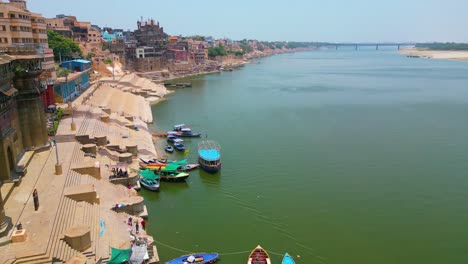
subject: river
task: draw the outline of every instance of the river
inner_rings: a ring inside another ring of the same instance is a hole
[[[219,142],[222,147],[223,171],[214,175],[198,171],[192,172],[186,183],[162,183],[159,194],[142,190],[150,216],[147,227],[156,240],[161,260],[166,261],[182,254],[179,250],[198,252],[221,252],[220,263],[246,263],[249,251],[259,244],[270,252],[274,263],[281,263],[281,254],[288,252],[300,263],[377,263],[381,264],[408,263],[468,263],[468,62],[407,58],[393,50],[345,49],[315,51],[278,55],[257,60],[240,69],[191,79],[193,88],[178,89],[163,102],[153,107],[154,129],[165,132],[178,123],[190,124],[193,130]],[[191,150],[187,158],[196,163],[198,138],[185,141]],[[183,159],[182,154],[171,154],[169,158]]]

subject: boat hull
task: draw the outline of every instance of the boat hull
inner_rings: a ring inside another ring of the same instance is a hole
[[[185,134],[181,133],[183,134],[177,134],[178,137],[201,137],[201,133]]]
[[[166,264],[178,264],[189,263],[187,259],[191,256],[196,257],[194,258],[199,260],[200,261],[190,262],[190,263],[199,264],[204,264],[213,263],[217,260],[219,256],[218,253],[197,253],[195,254],[189,255],[185,255],[175,259],[166,262]]]
[[[182,171],[183,172],[193,170],[199,167],[201,165],[197,164],[189,164],[185,166],[182,166],[182,167],[178,169],[178,171]]]
[[[283,258],[282,263],[283,264],[295,264],[295,262],[291,256],[287,253],[286,253]]]
[[[257,264],[255,263],[264,264],[271,264],[271,261],[269,256],[267,252],[261,246],[257,246],[250,254],[248,259],[247,264]]]
[[[200,163],[200,168],[206,171],[207,172],[211,173],[215,173],[219,171],[220,169],[221,171],[221,163],[215,166],[205,165],[207,164]]]
[[[160,175],[160,179],[161,181],[172,182],[181,182],[186,180],[189,176],[189,174],[188,173],[184,173],[184,175],[178,176],[164,176]]]
[[[140,185],[144,188],[149,190],[158,192],[160,187],[159,183],[158,185],[149,185],[144,182],[145,181],[140,180]]]

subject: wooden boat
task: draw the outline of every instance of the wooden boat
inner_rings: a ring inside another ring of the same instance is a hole
[[[159,191],[160,185],[159,181],[157,180],[150,180],[143,178],[141,178],[139,179],[140,185],[149,190],[154,191]]]
[[[218,258],[219,257],[218,253],[193,253],[195,254],[185,255],[180,257],[166,262],[166,264],[189,264],[193,263],[200,264],[214,263]]]
[[[167,138],[167,142],[169,143],[173,143],[175,139],[176,141],[177,137],[178,136],[172,135],[168,135]]]
[[[139,164],[142,169],[157,170],[165,167],[168,164],[158,163],[152,163],[144,164],[146,163],[141,163]]]
[[[169,181],[178,182],[185,181],[189,176],[189,174],[185,172],[178,172],[177,170],[180,165],[176,164],[168,164],[166,167],[161,169],[156,172],[159,176],[162,182],[163,181]]]
[[[140,185],[149,190],[154,191],[159,191],[160,184],[159,181],[159,176],[157,175],[152,171],[148,169],[144,169],[146,170],[142,170],[138,171],[139,176],[140,174],[140,180],[139,178]]]
[[[201,165],[197,164],[189,164],[185,165],[179,166],[178,171],[189,171],[197,168]]]
[[[287,253],[286,252],[282,260],[282,264],[295,264],[295,262],[291,256]]]
[[[173,136],[184,137],[200,137],[201,135],[201,133],[194,133],[190,130],[192,129],[188,127],[187,128],[185,124],[181,124],[179,125],[175,125],[173,129],[173,131],[169,131],[168,134]]]
[[[174,148],[172,146],[168,145],[167,145],[164,147],[165,151],[170,153],[174,152]]]
[[[203,141],[199,143],[198,148],[198,154],[199,156],[198,161],[202,169],[213,174],[221,169],[221,157],[220,148],[219,144],[214,141],[208,140],[207,141]]]
[[[143,164],[154,163],[156,161],[153,157],[153,159],[140,158],[141,162],[145,163]]]
[[[247,263],[248,264],[271,264],[270,258],[267,252],[259,245],[250,253]]]
[[[181,139],[175,139],[174,142],[174,148],[178,151],[183,151],[185,150],[185,146],[181,143],[184,141]]]

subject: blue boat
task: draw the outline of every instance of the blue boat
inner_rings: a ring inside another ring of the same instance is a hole
[[[165,151],[172,153],[173,151],[174,153],[174,148],[172,146],[168,145],[167,145],[164,147]]]
[[[173,131],[169,131],[168,134],[171,135],[175,135],[179,137],[200,137],[201,135],[201,133],[194,133],[190,130],[192,129],[188,127],[187,128],[185,124],[181,124],[179,125],[175,125],[173,129]]]
[[[185,146],[182,144],[183,140],[181,139],[174,139],[174,144],[173,144],[175,149],[178,151],[185,151]]]
[[[199,159],[198,160],[201,168],[206,171],[210,173],[215,173],[221,169],[221,157],[220,148],[219,144],[214,141],[208,140],[207,141],[203,141],[199,143],[198,148]]]
[[[172,143],[178,138],[174,135],[168,135],[167,137],[167,141],[168,143]]]
[[[282,263],[283,264],[295,264],[295,262],[291,256],[287,253],[286,252],[283,258]]]
[[[165,263],[168,264],[189,264],[193,263],[200,264],[204,264],[213,263],[218,259],[219,255],[218,253],[193,253],[195,254],[185,255],[167,262]]]

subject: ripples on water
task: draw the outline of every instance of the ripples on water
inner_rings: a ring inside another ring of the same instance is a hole
[[[250,250],[258,244],[275,253],[289,252],[300,263],[462,263],[468,262],[466,222],[468,218],[466,207],[468,182],[465,176],[468,170],[467,139],[468,64],[463,62],[405,58],[394,51],[341,50],[337,51],[319,51],[280,55],[266,58],[238,70],[194,79],[192,88],[179,90],[166,101],[153,108],[154,118],[159,130],[168,130],[175,123],[190,123],[195,131],[207,132],[209,138],[219,141],[222,147],[223,167],[221,174],[212,175],[199,171],[192,172],[186,184],[162,184],[160,193],[142,192],[146,199],[150,217],[148,226],[150,233],[163,243],[187,251],[216,251],[229,254],[221,256],[221,263],[245,263]],[[160,245],[158,249],[163,261],[176,257],[182,252]],[[186,142],[192,150],[188,157],[192,161],[196,161],[197,138]],[[282,257],[272,254],[274,263],[279,263]],[[183,158],[176,153],[172,158]]]

